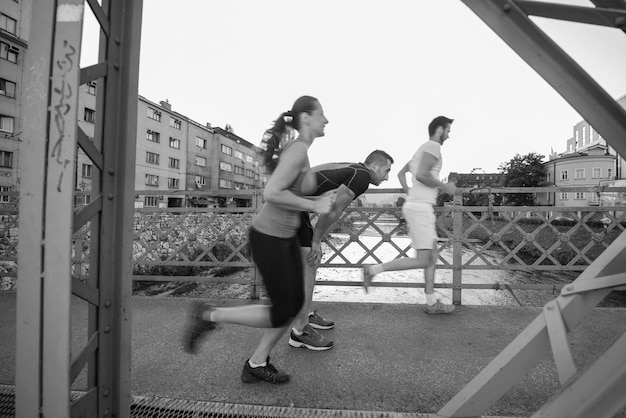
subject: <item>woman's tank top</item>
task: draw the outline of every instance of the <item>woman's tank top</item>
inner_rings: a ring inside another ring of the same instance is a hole
[[[252,225],[255,229],[264,234],[281,238],[289,238],[294,237],[300,225],[300,215],[301,211],[284,208],[269,202],[265,202],[260,212],[253,220]],[[303,171],[299,173],[297,177],[288,189],[297,196],[302,196],[301,187],[302,182],[310,166],[307,159],[307,165]],[[287,145],[286,149],[297,142],[305,142],[301,140],[296,140]]]

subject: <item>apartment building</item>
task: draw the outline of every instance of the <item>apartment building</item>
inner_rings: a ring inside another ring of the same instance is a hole
[[[77,147],[75,159],[76,168],[75,169],[74,190],[78,192],[75,196],[75,204],[79,205],[90,203],[91,197],[88,191],[92,190],[92,181],[96,180],[99,173],[95,171],[96,168],[90,158],[84,153],[80,147]],[[77,120],[78,128],[88,138],[93,139],[95,136],[96,110],[96,82],[90,82],[89,84],[80,86]]]
[[[562,153],[552,153],[549,160],[575,155],[578,153],[585,152],[590,148],[601,145],[606,147],[608,154],[616,156],[615,165],[612,171],[613,179],[621,179],[625,178],[626,174],[624,167],[626,163],[625,156],[618,155],[615,149],[608,144],[596,130],[587,122],[583,120],[573,126],[573,136],[566,141],[566,151]],[[622,107],[626,109],[626,94],[620,98],[616,100]]]
[[[617,157],[609,153],[608,147],[601,144],[596,144],[576,153],[569,153],[544,163],[547,170],[547,184],[562,187],[600,186],[604,180],[615,179],[615,169]],[[548,193],[542,196],[540,203],[557,207],[588,206],[599,206],[600,199],[596,192],[575,192]]]
[[[224,129],[200,124],[173,110],[171,104],[167,101],[153,102],[139,95],[138,103],[136,174],[135,177],[136,207],[159,207],[218,206],[250,206],[251,197],[220,197],[208,192],[212,190],[253,190],[261,187],[256,146],[233,133]],[[187,196],[183,191],[207,191],[207,195],[195,192],[195,196]],[[163,191],[163,194],[141,194],[142,190]]]
[[[0,192],[17,190],[20,176],[19,169],[19,162],[21,123],[20,110],[23,106],[24,94],[23,80],[24,70],[24,54],[27,48],[30,28],[31,0],[2,0],[0,4]],[[0,202],[8,202],[10,197],[0,195]]]
[[[566,151],[561,153],[552,153],[544,164],[547,170],[547,184],[561,187],[599,186],[611,181],[624,178],[624,157],[617,153],[587,121],[581,121],[573,126],[573,136],[566,141]],[[601,198],[596,192],[566,192],[541,194],[538,198],[540,204],[549,205],[557,207],[596,206],[600,205]],[[626,109],[626,95],[616,101]]]

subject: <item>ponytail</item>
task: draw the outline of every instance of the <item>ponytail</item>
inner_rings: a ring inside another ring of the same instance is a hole
[[[320,105],[316,98],[309,96],[302,96],[295,101],[291,110],[282,113],[274,122],[273,127],[265,131],[261,141],[259,155],[262,165],[269,174],[273,173],[278,164],[279,159],[282,152],[289,141],[295,138],[299,129],[300,117],[301,113],[306,113],[310,114]]]
[[[288,141],[294,138],[296,133],[293,124],[293,117],[290,110],[280,115],[278,119],[274,123],[273,127],[265,131],[261,141],[259,154],[262,166],[264,167],[266,172],[271,174],[275,170],[279,160],[280,155],[284,149]]]

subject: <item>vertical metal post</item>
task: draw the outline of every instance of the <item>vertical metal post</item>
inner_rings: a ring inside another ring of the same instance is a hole
[[[103,329],[101,344],[106,355],[99,362],[98,373],[110,375],[110,386],[105,382],[99,397],[101,414],[121,417],[130,416],[131,390],[131,306],[132,284],[132,249],[136,139],[139,57],[142,10],[142,0],[104,0],[102,6],[108,13],[110,28],[109,37],[101,36],[100,61],[109,61],[103,112],[103,134],[102,213],[100,223],[100,278],[101,294],[100,325]]]
[[[462,244],[463,222],[463,212],[459,209],[462,204],[462,194],[455,194],[453,198],[453,203],[454,203],[452,215],[453,221],[453,235],[452,254],[453,268],[452,272],[453,276],[453,304],[460,305],[462,298],[462,291],[461,287],[462,283]]]
[[[62,0],[57,3],[50,97],[50,112],[46,178],[43,292],[43,355],[42,360],[43,416],[65,416],[69,414],[69,404],[70,384],[68,371],[70,367],[70,313],[71,291],[71,262],[73,179],[75,171],[75,153],[77,141],[77,117],[80,69],[79,65],[84,5],[82,0]]]
[[[44,189],[48,107],[49,80],[54,23],[55,2],[46,0],[33,0],[32,10],[31,31],[28,53],[24,55],[24,77],[22,123],[21,163],[28,170],[22,170],[20,174],[19,226],[18,265],[16,331],[16,409],[21,417],[39,417],[41,405],[41,340],[42,256]]]
[[[253,265],[253,270],[251,287],[250,294],[251,299],[255,300],[259,298],[259,285],[262,279],[259,274],[256,265]],[[252,200],[253,205],[255,209],[255,217],[259,213],[263,205],[263,201],[262,197],[263,193],[263,189],[259,190],[257,189],[254,193]],[[250,255],[252,254],[250,251]]]

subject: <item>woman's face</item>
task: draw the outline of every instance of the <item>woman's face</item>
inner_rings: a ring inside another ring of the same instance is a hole
[[[318,102],[317,108],[309,115],[309,125],[315,137],[321,137],[325,135],[324,129],[326,124],[328,123],[328,119],[324,115],[323,109]]]

